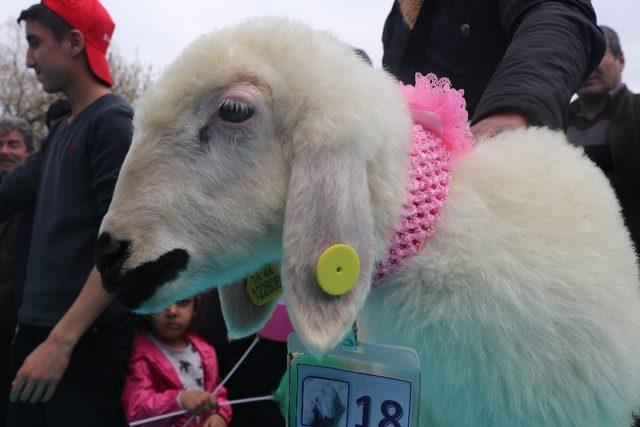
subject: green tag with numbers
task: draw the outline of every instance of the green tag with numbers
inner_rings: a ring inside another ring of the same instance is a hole
[[[279,271],[275,264],[269,264],[249,277],[246,282],[246,288],[249,296],[253,303],[258,306],[263,305],[272,300],[279,297],[282,293],[282,286]]]

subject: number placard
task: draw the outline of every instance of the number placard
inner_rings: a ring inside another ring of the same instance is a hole
[[[370,344],[359,344],[359,354],[336,350],[318,360],[306,353],[290,352],[290,400],[288,425],[298,427],[330,426],[337,427],[418,427],[419,407],[419,369],[415,366],[401,366],[385,363],[380,358],[380,347],[386,352],[387,360],[393,360],[392,352],[409,350],[396,347],[375,346]]]

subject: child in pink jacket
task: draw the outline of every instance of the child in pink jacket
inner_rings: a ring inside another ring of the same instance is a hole
[[[129,369],[122,397],[122,402],[128,422],[139,420],[186,409],[189,413],[145,424],[144,427],[154,427],[183,426],[192,415],[197,414],[188,426],[217,427],[226,427],[231,419],[231,406],[220,404],[227,401],[225,388],[220,388],[214,396],[211,392],[219,382],[218,364],[214,349],[195,333],[187,331],[192,318],[195,314],[195,298],[190,298],[173,304],[162,312],[155,315],[149,320],[148,330],[138,334],[134,342],[129,364]]]

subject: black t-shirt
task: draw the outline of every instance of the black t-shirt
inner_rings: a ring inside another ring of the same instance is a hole
[[[0,219],[35,205],[35,213],[23,300],[18,315],[19,323],[48,327],[54,326],[77,298],[93,266],[93,250],[100,224],[109,207],[120,168],[130,145],[132,133],[132,110],[125,100],[113,93],[100,98],[79,113],[71,123],[60,122],[51,131],[43,148],[6,176],[0,187]],[[103,312],[96,323],[104,323],[123,313],[123,308],[115,302]]]

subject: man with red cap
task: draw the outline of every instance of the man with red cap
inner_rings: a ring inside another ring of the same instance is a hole
[[[110,92],[112,80],[105,55],[115,26],[111,18],[98,0],[44,0],[19,14],[18,22],[25,21],[28,46],[26,61],[47,93],[62,92],[71,103],[71,116],[53,126],[41,150],[5,176],[0,187],[0,221],[22,210],[35,206],[35,212],[26,279],[18,315],[18,329],[11,355],[11,368],[14,375],[8,419],[8,426],[109,426],[124,425],[124,419],[118,405],[120,389],[124,380],[125,355],[130,336],[123,322],[125,311],[104,291],[93,263],[93,246],[103,216],[108,209],[120,168],[129,147],[132,133],[132,108],[120,97]]]

